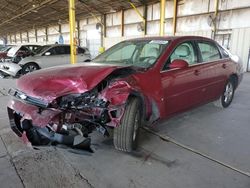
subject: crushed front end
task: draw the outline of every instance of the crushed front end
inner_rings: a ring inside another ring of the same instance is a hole
[[[96,130],[103,134],[105,136],[110,136],[107,127],[118,127],[125,109],[125,104],[130,92],[130,88],[126,81],[119,81],[111,83],[104,81],[94,88],[86,92],[75,94],[69,94],[57,97],[49,102],[40,98],[31,96],[17,89],[11,89],[8,94],[12,96],[7,108],[11,128],[14,132],[25,141],[27,141],[34,145],[65,144],[74,148],[90,150],[90,139],[89,134]]]

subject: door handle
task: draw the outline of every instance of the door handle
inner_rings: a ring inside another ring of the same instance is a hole
[[[225,63],[224,65],[223,63],[222,68],[226,69],[227,65]]]
[[[194,73],[197,77],[200,73],[200,71],[199,70],[195,70]]]

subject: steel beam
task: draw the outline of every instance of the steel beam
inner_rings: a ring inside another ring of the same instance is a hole
[[[77,62],[76,57],[76,44],[77,46],[76,41],[76,29],[75,12],[75,0],[69,0],[69,18],[70,34],[70,48],[71,60],[71,64],[75,64]]]
[[[177,11],[178,7],[178,0],[174,0],[174,4],[173,17],[173,34],[174,36],[176,32],[177,18],[177,13],[178,9]]]
[[[161,0],[160,5],[160,36],[164,36],[165,32],[165,6],[166,0]]]

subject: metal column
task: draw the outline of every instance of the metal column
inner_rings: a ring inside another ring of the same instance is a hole
[[[164,36],[165,30],[165,6],[166,0],[161,0],[160,7],[160,36]]]
[[[177,34],[176,33],[177,18],[177,14],[178,0],[174,0],[174,10],[173,14],[174,12],[173,17],[173,35]]]
[[[77,60],[76,59],[76,44],[77,46],[76,41],[76,29],[75,12],[75,0],[69,0],[69,18],[70,34],[70,46],[71,60],[71,64],[75,64]]]

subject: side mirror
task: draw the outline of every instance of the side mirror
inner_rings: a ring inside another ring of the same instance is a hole
[[[180,68],[179,69],[187,68],[189,65],[185,60],[179,59],[175,59],[169,66],[170,69]]]
[[[43,55],[48,56],[52,55],[51,54],[51,52],[47,52]]]

